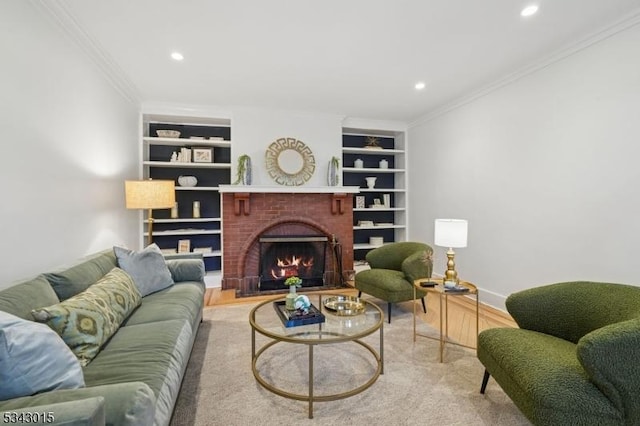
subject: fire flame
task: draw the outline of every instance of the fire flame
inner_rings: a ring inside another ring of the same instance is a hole
[[[296,276],[305,275],[304,272],[311,269],[314,265],[314,261],[313,257],[305,259],[292,254],[291,258],[284,258],[286,259],[277,258],[276,267],[271,269],[271,274],[274,279],[285,279],[291,276]]]

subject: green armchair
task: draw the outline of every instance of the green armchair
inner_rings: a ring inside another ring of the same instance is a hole
[[[480,392],[485,393],[488,380],[491,375],[528,419],[537,425],[639,425],[640,419],[640,287],[618,284],[580,281],[551,284],[511,294],[506,301],[507,309],[520,328],[496,328],[484,330],[479,335],[477,353],[479,359],[486,368]]]
[[[355,276],[355,286],[359,291],[359,297],[363,292],[388,302],[388,322],[391,323],[391,304],[414,299],[413,281],[420,278],[430,278],[432,273],[432,248],[427,244],[416,242],[397,242],[387,244],[369,251],[365,257],[371,269],[360,271]],[[422,301],[423,309],[426,314],[426,306],[424,298],[427,292],[418,291],[417,295]]]

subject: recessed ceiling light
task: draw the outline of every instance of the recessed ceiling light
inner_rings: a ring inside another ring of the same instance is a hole
[[[182,61],[184,58],[182,54],[178,52],[172,52],[171,54],[171,58],[177,61]]]
[[[426,86],[427,85],[423,82],[417,82],[414,87],[415,87],[416,90],[423,90]]]
[[[539,8],[537,5],[530,5],[521,10],[521,16],[524,17],[528,17],[533,15],[537,13]]]

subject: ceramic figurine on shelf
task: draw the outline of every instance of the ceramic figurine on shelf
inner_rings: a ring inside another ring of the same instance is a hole
[[[178,160],[178,156],[177,152],[174,151],[172,154],[170,161],[171,162],[177,162]]]

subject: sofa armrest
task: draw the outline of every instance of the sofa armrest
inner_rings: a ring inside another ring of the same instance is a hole
[[[413,254],[408,257],[402,262],[401,267],[404,274],[408,281],[412,283],[416,280],[422,278],[431,278],[432,274],[432,260],[426,253],[421,251]]]
[[[619,284],[580,281],[559,283],[536,287],[511,294],[506,301],[507,310],[521,328],[548,334],[576,343],[585,335],[604,326],[633,318],[640,313],[640,287]],[[615,309],[610,308],[615,305]]]
[[[614,324],[598,329],[586,335],[578,342],[577,349],[578,359],[594,384],[606,395],[624,416],[628,424],[640,424],[640,404],[637,399],[640,394],[640,365],[638,361],[640,357],[640,318],[634,319]]]
[[[104,426],[106,423],[104,398],[100,396],[78,400],[54,403],[0,412],[0,423],[12,424],[28,423],[32,425],[52,425],[50,424],[69,426]]]
[[[171,273],[174,282],[193,281],[204,282],[205,268],[204,263],[201,256],[200,259],[170,259],[166,260],[167,265]]]
[[[97,398],[103,399],[106,424],[134,426],[141,425],[153,424],[155,413],[156,399],[155,395],[149,386],[142,382],[127,382],[127,383],[93,386],[78,389],[58,390],[42,393],[31,396],[17,398],[0,402],[0,412],[8,412],[20,410],[28,412],[38,407],[56,404],[76,402],[82,400]]]

